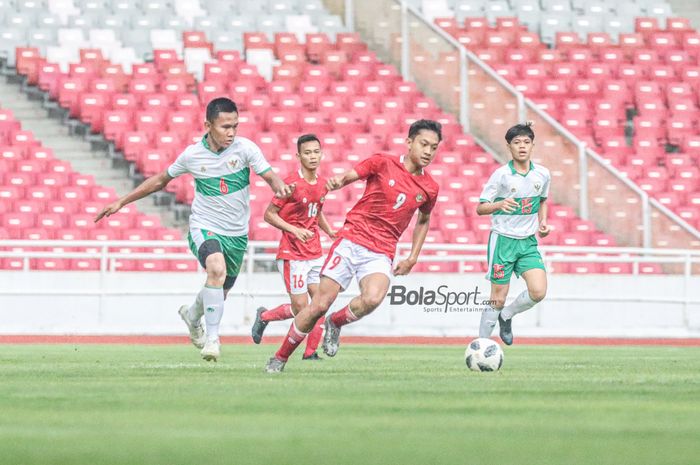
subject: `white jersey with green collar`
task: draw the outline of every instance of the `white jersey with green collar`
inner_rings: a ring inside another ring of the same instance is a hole
[[[191,208],[190,227],[198,228],[228,236],[242,236],[247,234],[250,215],[249,180],[251,167],[256,174],[261,175],[271,169],[258,146],[250,140],[242,137],[236,137],[231,145],[219,153],[211,151],[205,134],[202,140],[187,147],[168,168],[168,175],[174,178],[187,173],[191,174],[195,181],[195,195]]]
[[[521,174],[516,171],[512,160],[509,163],[500,167],[491,175],[480,196],[480,203],[496,202],[509,197],[518,202],[519,206],[514,212],[509,214],[498,210],[492,214],[492,231],[503,236],[519,239],[528,237],[536,233],[539,227],[538,216],[541,201],[548,197],[551,176],[549,170],[541,165],[530,162],[530,170],[525,174]]]

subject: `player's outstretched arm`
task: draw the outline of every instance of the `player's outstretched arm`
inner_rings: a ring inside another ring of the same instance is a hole
[[[273,170],[269,170],[264,173],[260,175],[268,184],[271,188],[277,198],[286,198],[292,195],[296,184],[287,185]]]
[[[336,239],[338,233],[332,229],[325,216],[323,212],[319,212],[318,222],[320,229],[324,231],[331,239]]]
[[[327,182],[326,187],[329,191],[337,190],[353,182],[357,181],[360,177],[358,173],[353,169],[341,175],[339,175],[329,178]]]
[[[404,275],[408,274],[416,263],[429,230],[431,214],[429,213],[424,213],[419,211],[417,222],[412,235],[412,246],[411,251],[408,257],[397,264],[394,268],[394,275]]]
[[[476,211],[478,215],[490,215],[497,211],[501,211],[505,213],[513,213],[520,206],[513,198],[507,198],[500,201],[494,202],[483,202],[478,205]]]
[[[547,236],[551,231],[551,226],[547,225],[547,221],[548,205],[545,198],[540,198],[540,205],[538,213],[539,228],[538,231],[539,236],[543,238]]]
[[[128,194],[103,208],[101,212],[97,215],[94,221],[96,223],[104,217],[108,217],[117,212],[126,205],[163,189],[173,178],[168,173],[166,169],[165,171],[150,177],[145,180],[138,186]]]
[[[279,215],[280,207],[273,204],[269,204],[264,215],[264,220],[271,225],[279,230],[293,234],[298,239],[305,242],[313,237],[313,232],[307,229],[295,227],[295,226],[287,222]]]

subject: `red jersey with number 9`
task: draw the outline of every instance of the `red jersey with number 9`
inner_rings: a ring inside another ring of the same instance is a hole
[[[375,252],[385,254],[393,260],[398,240],[408,226],[416,210],[420,209],[421,213],[430,213],[437,201],[439,186],[425,170],[420,174],[414,175],[407,171],[403,163],[403,157],[399,158],[391,155],[379,153],[371,156],[354,167],[360,178],[368,180],[364,194],[347,215],[345,223],[338,235]]]
[[[297,227],[307,229],[313,232],[314,236],[304,243],[291,233],[284,232],[278,248],[277,259],[290,260],[309,260],[321,257],[322,253],[318,223],[318,216],[321,211],[327,191],[325,178],[318,177],[315,184],[310,184],[298,172],[283,179],[286,185],[296,184],[293,194],[285,199],[273,198],[271,203],[280,208],[279,216],[287,222]]]

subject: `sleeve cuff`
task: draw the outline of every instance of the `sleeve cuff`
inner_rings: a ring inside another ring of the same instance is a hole
[[[261,176],[262,175],[266,173],[272,169],[271,165],[270,167],[267,168],[260,172],[256,173],[256,174]]]
[[[479,203],[492,203],[492,201],[488,199],[480,198],[479,201]]]

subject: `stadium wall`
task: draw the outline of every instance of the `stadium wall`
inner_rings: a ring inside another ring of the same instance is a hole
[[[0,272],[0,334],[102,334],[149,335],[181,334],[185,329],[176,313],[179,306],[191,302],[203,280],[201,273],[142,273],[40,272]],[[547,299],[517,319],[517,334],[525,336],[652,337],[700,337],[700,278],[665,275],[551,275]],[[392,294],[373,315],[343,330],[346,334],[380,336],[474,336],[477,332],[483,300],[488,298],[488,283],[481,274],[439,274],[429,273],[396,278],[392,284]],[[242,274],[228,299],[222,325],[222,335],[248,335],[255,309],[260,306],[275,306],[286,300],[280,277],[272,273]],[[461,301],[471,292],[468,302],[445,306],[441,301],[449,292],[462,294]],[[337,310],[358,292],[354,283],[338,300],[331,310]],[[278,335],[285,333],[288,324],[272,323],[265,334]],[[524,289],[523,281],[514,279],[511,288],[511,299]],[[435,292],[435,301],[426,300],[430,290]],[[423,300],[417,298],[422,286]]]

